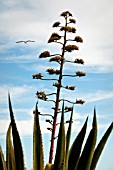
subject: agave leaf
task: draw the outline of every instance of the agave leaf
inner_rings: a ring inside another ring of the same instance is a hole
[[[54,165],[52,164],[48,164],[45,166],[45,170],[53,170]]]
[[[1,145],[0,147],[0,170],[7,170],[6,164],[2,150]]]
[[[72,124],[73,110],[73,108],[71,114],[68,128],[66,138],[66,170],[68,169],[68,162],[69,150],[70,140],[71,136]]]
[[[7,132],[6,141],[6,158],[7,170],[16,170],[15,158],[14,151],[12,144],[11,135],[11,124],[9,124],[9,127]]]
[[[78,163],[77,170],[90,170],[90,168],[93,156],[96,143],[97,135],[97,124],[96,115],[96,111],[94,108],[94,114],[92,128],[90,132],[85,145],[81,156]]]
[[[12,130],[13,141],[14,149],[15,160],[16,166],[16,170],[24,170],[24,159],[22,146],[18,130],[17,129],[15,121],[13,112],[10,98],[10,95],[8,95],[9,101],[9,107],[10,115]]]
[[[42,138],[40,126],[39,121],[39,114],[37,106],[37,103],[36,105],[36,109],[34,113],[34,121],[33,136],[33,170],[44,170],[44,158],[43,151]]]
[[[64,120],[64,103],[63,101],[62,112],[61,119],[59,131],[57,143],[56,152],[54,164],[54,170],[61,170],[65,169],[65,151],[66,143],[65,139],[66,141],[65,137],[65,133]]]
[[[88,116],[81,130],[76,138],[73,143],[70,149],[68,163],[68,170],[72,170],[76,169],[76,167],[78,163],[81,151],[82,146],[86,132],[88,118]]]
[[[96,167],[97,163],[99,159],[105,145],[109,136],[111,133],[113,129],[113,121],[109,127],[100,141],[96,149],[95,150],[94,155],[92,161],[91,168],[89,169],[94,170],[96,169]]]

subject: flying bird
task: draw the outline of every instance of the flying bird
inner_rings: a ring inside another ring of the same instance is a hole
[[[34,41],[29,40],[25,41],[18,41],[15,43],[23,43],[27,44],[29,42],[36,42]]]

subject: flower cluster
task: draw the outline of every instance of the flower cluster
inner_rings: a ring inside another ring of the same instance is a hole
[[[81,71],[77,71],[76,74],[76,76],[83,77],[81,76],[86,76],[86,73]]]
[[[53,33],[48,41],[48,43],[54,42],[61,39],[61,36],[56,33]]]
[[[75,45],[68,45],[66,46],[65,47],[65,51],[70,52],[72,52],[74,50],[79,50],[79,47]]]
[[[86,102],[84,100],[80,99],[78,100],[76,100],[76,104],[84,104]]]
[[[53,27],[58,27],[60,24],[60,22],[55,22],[53,25]]]
[[[41,73],[36,74],[32,75],[33,79],[42,79],[42,77],[43,77]]]
[[[76,20],[72,18],[69,19],[70,23],[74,23],[75,25],[76,21]]]
[[[67,86],[65,88],[69,90],[75,90],[75,87],[77,86],[69,86],[71,87]]]
[[[52,131],[52,128],[47,127],[47,130]]]
[[[84,64],[84,63],[83,59],[80,59],[76,58],[74,62],[75,63],[80,64]]]
[[[60,16],[67,17],[67,16],[71,16],[72,18],[72,14],[68,11],[64,11],[66,12],[62,12]]]
[[[65,26],[61,27],[60,31],[65,31],[73,33],[77,32],[75,31],[77,30],[73,27],[68,26]]]
[[[44,91],[40,92],[37,91],[36,94],[39,99],[46,101],[47,99],[46,95]]]
[[[76,36],[74,40],[74,41],[78,42],[83,43],[83,39],[79,36]]]
[[[48,119],[46,119],[46,122],[50,123],[51,124],[52,124],[52,120]]]
[[[55,70],[51,68],[50,68],[45,71],[49,73],[47,74],[53,75],[54,74],[59,75],[60,74],[60,70]]]
[[[58,83],[53,83],[53,87],[54,86],[58,88],[62,86],[61,85],[58,81]]]
[[[52,57],[49,61],[51,62],[54,61],[58,62],[61,61],[62,57],[60,56],[54,56],[56,57]]]
[[[45,58],[50,57],[50,52],[49,51],[46,51],[42,52],[39,56],[39,58]]]
[[[73,109],[73,107],[71,106],[65,106],[64,110],[65,108],[65,111],[69,112],[67,111],[72,111]]]
[[[70,123],[70,120],[68,120],[64,123]],[[73,121],[72,122],[73,124]]]

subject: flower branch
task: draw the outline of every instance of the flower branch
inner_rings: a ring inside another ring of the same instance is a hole
[[[86,76],[86,73],[81,71],[77,71],[75,75],[68,75],[70,74],[62,75],[63,76],[75,77],[79,76],[77,77],[81,77]]]
[[[68,100],[64,99],[59,100],[61,101],[65,101],[72,104],[84,104],[85,102],[85,101],[81,99],[77,100],[76,98],[76,102],[72,102]]]
[[[64,61],[67,62],[79,64],[84,64],[84,63],[83,59],[76,58],[74,61],[66,60]]]
[[[40,74],[42,73],[39,73],[32,75],[33,80],[34,79],[47,80],[54,80],[58,81],[58,79],[55,79],[51,78],[53,79],[47,78],[41,78],[44,77]]]

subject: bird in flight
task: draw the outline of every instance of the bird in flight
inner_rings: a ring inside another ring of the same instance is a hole
[[[25,41],[18,41],[15,43],[23,43],[27,44],[29,42],[36,42],[34,41],[29,40]]]

